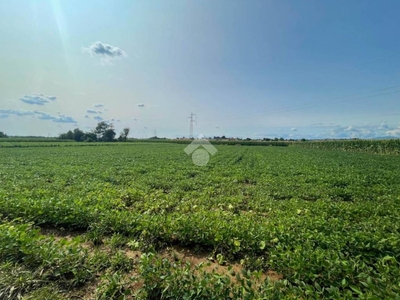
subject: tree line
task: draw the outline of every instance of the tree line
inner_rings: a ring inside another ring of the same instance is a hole
[[[126,141],[129,134],[130,129],[127,127],[123,129],[118,138],[115,138],[117,134],[114,129],[113,124],[109,124],[103,121],[99,122],[94,130],[88,132],[84,132],[78,128],[74,129],[73,131],[69,130],[68,132],[59,134],[59,139],[68,140],[74,140],[78,142],[105,142],[122,141]]]

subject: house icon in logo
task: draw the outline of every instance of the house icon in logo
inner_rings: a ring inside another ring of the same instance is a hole
[[[210,154],[213,155],[217,152],[217,150],[207,139],[201,138],[195,140],[184,149],[184,152],[188,155],[192,155],[192,160],[195,165],[200,166],[204,166],[208,163],[210,158]]]

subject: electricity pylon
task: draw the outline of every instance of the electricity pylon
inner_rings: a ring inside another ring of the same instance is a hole
[[[193,138],[193,123],[198,122],[195,119],[196,115],[192,113],[191,112],[191,116],[187,118],[190,120],[190,131],[189,138]]]

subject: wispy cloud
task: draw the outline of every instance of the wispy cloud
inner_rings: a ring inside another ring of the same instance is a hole
[[[11,115],[24,116],[33,115],[36,114],[32,111],[23,110],[7,109],[0,109],[0,113],[3,114]]]
[[[93,106],[96,108],[103,108],[104,106],[104,104],[99,103],[95,103]]]
[[[120,120],[115,118],[111,118],[107,120],[103,120],[108,123],[116,122],[120,122]]]
[[[145,107],[145,104],[141,103],[139,103],[135,106],[140,107]]]
[[[101,61],[106,64],[112,64],[112,61],[116,59],[125,57],[127,55],[123,50],[118,47],[103,43],[99,41],[97,41],[88,47],[84,48],[84,51],[94,56],[99,56],[101,57]]]
[[[86,112],[90,114],[103,114],[101,113],[103,112],[99,111],[88,109]]]
[[[388,136],[395,137],[400,137],[400,126],[396,127],[398,128],[393,128],[389,130],[386,131],[386,133]]]
[[[94,116],[93,119],[97,121],[103,121],[103,118],[97,115],[98,116]]]
[[[61,123],[78,123],[70,116],[60,114],[56,116],[52,115],[39,111],[34,111],[35,114],[39,116],[38,118],[42,120],[50,120],[54,122]]]
[[[54,96],[46,96],[42,94],[36,95],[37,94],[34,94],[30,95],[26,95],[18,99],[25,103],[35,105],[43,105],[52,101],[54,101],[58,98]]]
[[[20,110],[10,109],[0,109],[0,114],[3,115],[7,115],[7,117],[11,115],[20,116],[35,116],[39,118],[37,119],[44,120],[50,120],[54,122],[61,123],[77,123],[71,116],[63,115],[64,114],[59,114],[55,116],[47,113],[35,110],[35,111]]]

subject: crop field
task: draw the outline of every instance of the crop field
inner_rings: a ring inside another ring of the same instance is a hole
[[[387,140],[327,140],[300,142],[296,142],[292,144],[294,145],[309,148],[329,150],[337,150],[353,152],[361,152],[381,154],[385,155],[387,154],[396,155],[400,155],[400,139],[389,139]]]
[[[20,147],[0,147],[0,299],[346,299],[400,299],[400,156],[324,150],[291,146],[279,147],[216,145],[218,151],[205,167],[196,166],[183,150],[186,145],[167,143],[145,143],[77,144],[73,147],[53,147],[57,141],[42,146],[38,143],[26,144]]]

